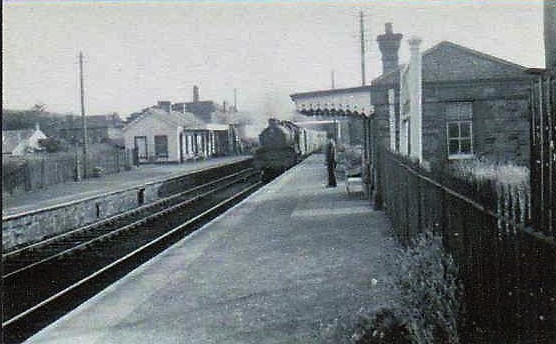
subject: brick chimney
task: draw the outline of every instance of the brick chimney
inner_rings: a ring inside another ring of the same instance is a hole
[[[394,34],[393,31],[392,23],[385,23],[385,33],[377,36],[377,40],[380,50],[382,54],[383,74],[385,74],[398,68],[399,60],[398,52],[403,35],[399,33]]]
[[[199,87],[195,85],[194,87],[193,85],[193,100],[192,100],[194,103],[199,102]]]
[[[408,85],[410,94],[410,111],[409,109],[410,123],[409,131],[410,135],[410,150],[409,155],[421,162],[423,161],[422,152],[422,57],[420,50],[421,39],[417,37],[411,37],[408,42],[410,46],[410,60],[408,73],[409,73]]]

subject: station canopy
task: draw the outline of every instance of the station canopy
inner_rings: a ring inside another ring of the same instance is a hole
[[[307,116],[328,117],[332,117],[336,118],[340,117],[359,118],[359,119],[368,118],[373,115],[374,109],[371,103],[371,91],[370,86],[361,86],[352,88],[334,89],[290,94],[290,98],[295,102],[297,112]]]

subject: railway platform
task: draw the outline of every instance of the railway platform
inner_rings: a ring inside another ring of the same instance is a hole
[[[28,339],[27,343],[293,343],[338,343],[337,334],[330,338],[334,327],[347,340],[351,334],[348,330],[362,308],[372,308],[387,304],[398,295],[390,281],[397,264],[392,253],[396,244],[390,233],[390,224],[382,212],[374,211],[367,201],[356,195],[348,195],[340,180],[337,188],[326,188],[326,171],[322,155],[313,155],[259,190],[242,202],[129,274],[57,321]]]
[[[247,159],[246,156],[213,158],[208,160],[179,164],[140,165],[129,171],[106,175],[102,177],[85,179],[78,182],[72,182],[57,184],[42,189],[22,193],[7,197],[3,197],[2,212],[2,217],[21,213],[30,212],[57,205],[76,201],[101,195],[110,192],[128,189],[151,182],[167,179],[210,167]]]

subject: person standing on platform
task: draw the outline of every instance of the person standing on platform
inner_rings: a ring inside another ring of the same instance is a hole
[[[336,145],[332,134],[328,132],[328,141],[325,148],[326,161],[328,173],[328,187],[336,187],[337,185],[335,173],[336,163]]]

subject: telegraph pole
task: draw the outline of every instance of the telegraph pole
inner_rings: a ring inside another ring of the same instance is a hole
[[[83,177],[85,178],[87,175],[87,166],[88,168],[87,159],[87,128],[85,115],[84,96],[83,68],[83,54],[84,53],[80,52],[79,57],[80,81],[80,89],[81,111],[82,122],[83,140]]]
[[[361,43],[360,41],[361,47],[361,67],[362,79],[362,83],[363,87],[366,83],[365,76],[365,51],[364,30],[364,26],[363,13],[361,10],[360,15],[360,37]]]
[[[237,111],[237,90],[238,89],[234,88],[234,111],[238,112]]]

